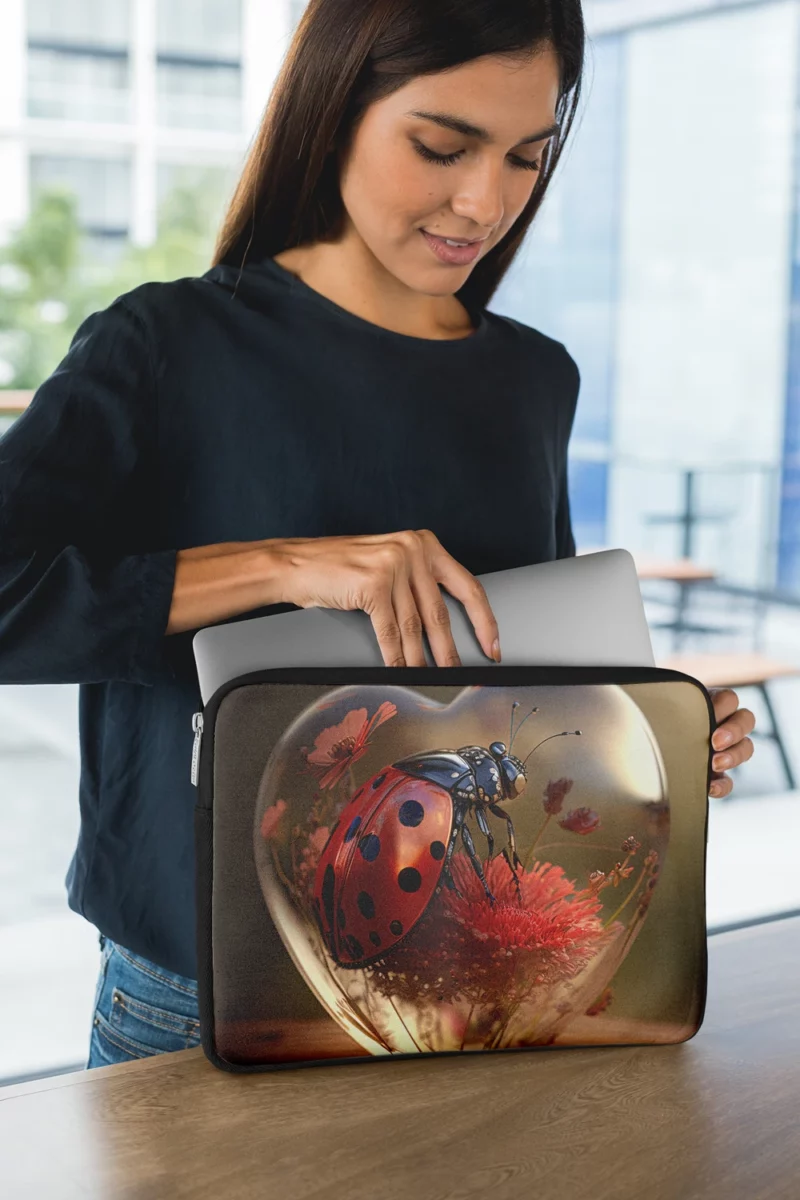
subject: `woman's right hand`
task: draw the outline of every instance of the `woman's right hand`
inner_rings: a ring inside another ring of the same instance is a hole
[[[481,582],[447,552],[430,529],[422,529],[375,535],[349,535],[314,538],[270,538],[269,547],[280,559],[281,600],[302,608],[319,607],[344,610],[361,609],[369,615],[386,666],[426,666],[422,637],[424,627],[437,666],[461,666],[452,634],[448,609],[440,590],[440,584],[464,605],[485,654],[494,660],[493,644],[499,635],[498,625]]]

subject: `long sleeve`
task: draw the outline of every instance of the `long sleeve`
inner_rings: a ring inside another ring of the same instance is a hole
[[[564,414],[566,423],[562,438],[562,474],[556,513],[556,559],[576,556],[576,546],[572,529],[569,490],[568,447],[574,423],[580,386],[580,373],[577,364],[564,346],[567,361],[568,381],[566,388],[567,403]]]
[[[158,502],[157,399],[148,332],[142,320],[122,298],[83,320],[58,368],[38,388],[28,408],[0,439],[0,683],[85,683],[116,680],[150,684],[165,671],[172,674],[162,650],[174,582],[176,549],[148,550]]]

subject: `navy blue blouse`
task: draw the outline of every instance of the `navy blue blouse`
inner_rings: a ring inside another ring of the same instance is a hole
[[[482,309],[473,335],[459,340],[429,340],[388,331],[341,308],[270,259],[237,268],[218,266],[201,277],[143,284],[82,321],[63,360],[0,441],[0,683],[79,683],[81,834],[66,879],[69,905],[112,939],[174,972],[196,977],[191,717],[201,704],[189,632],[165,636],[178,549],[229,541],[377,533],[428,526],[456,559],[475,575],[575,554],[567,489],[567,451],[580,385],[578,368],[563,344],[520,322]],[[296,605],[278,603],[231,619],[292,610]]]

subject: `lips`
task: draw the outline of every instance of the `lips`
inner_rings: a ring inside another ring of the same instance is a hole
[[[423,228],[422,232],[430,234],[430,236],[439,238],[443,240],[448,240],[460,243],[461,244],[472,245],[479,244],[486,240],[487,237],[475,239],[469,239],[447,235],[443,235],[435,234]]]
[[[450,245],[442,236],[430,234],[425,228],[420,230],[425,241],[438,260],[449,265],[466,265],[475,261],[480,253],[484,239],[460,246]]]

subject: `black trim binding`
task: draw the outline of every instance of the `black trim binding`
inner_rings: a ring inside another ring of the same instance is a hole
[[[198,763],[198,785],[195,812],[196,877],[195,881],[198,996],[202,1047],[211,1064],[236,1074],[306,1067],[384,1061],[383,1056],[363,1055],[343,1058],[276,1063],[232,1063],[220,1057],[215,1045],[214,1024],[212,922],[213,890],[213,747],[216,721],[221,703],[236,688],[262,683],[313,683],[333,687],[369,684],[411,687],[416,686],[553,686],[567,684],[623,684],[676,681],[690,682],[701,690],[706,700],[709,718],[709,746],[706,788],[705,842],[703,861],[703,896],[707,890],[707,850],[709,819],[708,793],[713,775],[711,738],[717,724],[710,692],[697,678],[679,671],[655,666],[606,666],[508,665],[488,664],[479,666],[433,667],[290,667],[262,669],[237,676],[221,685],[211,696],[203,709],[204,724]],[[708,931],[706,910],[704,905],[704,935],[701,968],[701,1006],[695,1032],[684,1041],[692,1040],[704,1021],[707,1002],[708,962]],[[392,1060],[447,1057],[475,1051],[445,1051],[426,1054],[404,1053],[387,1056]],[[530,1046],[491,1053],[578,1049],[583,1047]],[[614,1043],[614,1047],[641,1043]]]

